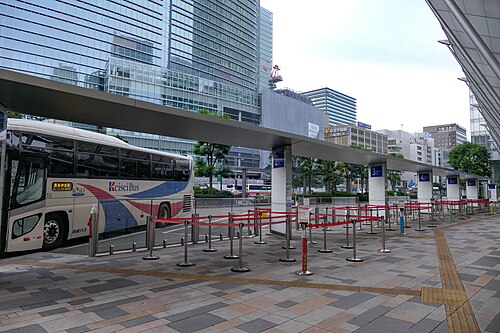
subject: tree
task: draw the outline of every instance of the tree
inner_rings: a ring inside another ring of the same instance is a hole
[[[452,148],[449,153],[449,164],[456,170],[480,176],[484,176],[491,177],[491,169],[490,154],[484,146],[467,142],[466,142]]]
[[[230,169],[227,164],[227,156],[232,146],[227,145],[217,144],[199,141],[193,146],[193,153],[199,157],[195,157],[195,175],[209,177],[209,184],[210,188],[213,188],[213,182],[212,177],[219,174],[222,176],[230,174]],[[204,109],[197,111],[201,114],[209,115],[220,118],[228,118],[221,115],[214,114],[207,110]]]
[[[322,175],[325,182],[326,192],[332,192],[336,187],[342,180],[342,170],[337,162],[328,160],[317,160],[317,172]]]
[[[402,172],[398,170],[387,170],[387,181],[388,179],[391,185],[391,189],[396,192],[396,186],[397,182],[401,180],[401,178]],[[398,158],[404,158],[404,154],[392,152],[387,155]]]

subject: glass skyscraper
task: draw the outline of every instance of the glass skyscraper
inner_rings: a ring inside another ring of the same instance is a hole
[[[258,39],[259,31],[260,6],[258,0],[127,0],[118,2],[103,0],[82,1],[70,0],[0,0],[0,67],[67,83],[173,107],[194,111],[205,109],[222,114],[228,114],[232,119],[260,124],[259,78],[260,44]],[[152,135],[105,129],[109,134],[118,134],[132,144],[181,153],[191,153],[192,141]],[[247,158],[248,167],[259,163]],[[84,126],[90,129],[99,130],[89,125]]]
[[[356,99],[354,98],[326,87],[302,93],[305,96],[309,98],[315,107],[327,113],[328,117],[328,125],[332,126],[339,125],[355,125],[356,123],[357,112],[356,107]]]

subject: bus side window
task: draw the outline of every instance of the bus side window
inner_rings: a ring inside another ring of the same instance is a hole
[[[41,200],[44,196],[45,165],[45,161],[43,157],[35,156],[26,156],[21,163],[21,169],[19,170],[15,185],[15,191],[14,206],[17,207]]]

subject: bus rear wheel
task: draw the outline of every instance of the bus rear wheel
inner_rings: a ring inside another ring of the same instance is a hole
[[[158,218],[162,219],[166,219],[171,217],[170,210],[170,208],[168,204],[161,204],[159,209],[158,212]],[[158,228],[162,228],[168,226],[166,225],[171,225],[168,223],[156,223],[156,227]]]
[[[45,219],[43,235],[43,249],[47,251],[52,250],[58,248],[62,244],[65,239],[67,235],[67,225],[63,217],[58,214],[48,214]]]

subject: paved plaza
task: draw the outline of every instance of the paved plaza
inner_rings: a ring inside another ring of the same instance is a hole
[[[189,246],[188,260],[197,265],[184,268],[175,264],[183,261],[184,249],[178,246],[154,251],[160,260],[144,261],[145,251],[92,258],[81,255],[41,252],[0,260],[0,332],[229,332],[391,332],[500,332],[500,216],[477,215],[469,219],[450,222],[438,222],[439,228],[430,228],[425,224],[426,231],[418,233],[412,228],[407,229],[408,237],[397,236],[394,231],[388,231],[387,246],[391,253],[378,253],[381,246],[380,228],[377,235],[366,235],[367,228],[358,232],[357,255],[364,262],[350,262],[345,259],[352,256],[352,250],[340,248],[345,242],[344,228],[338,226],[328,232],[327,245],[333,253],[318,253],[323,246],[320,229],[314,235],[315,245],[309,245],[308,268],[314,275],[302,277],[295,274],[301,267],[300,241],[296,236],[292,243],[298,248],[289,252],[298,261],[289,263],[278,261],[286,256],[283,239],[277,236],[264,235],[267,244],[255,245],[256,238],[243,239],[243,264],[252,270],[246,273],[235,273],[230,269],[238,265],[238,260],[223,259],[229,252],[229,241],[213,242],[217,252],[209,253],[201,251],[208,246],[204,243]],[[235,254],[239,245],[234,242]]]

